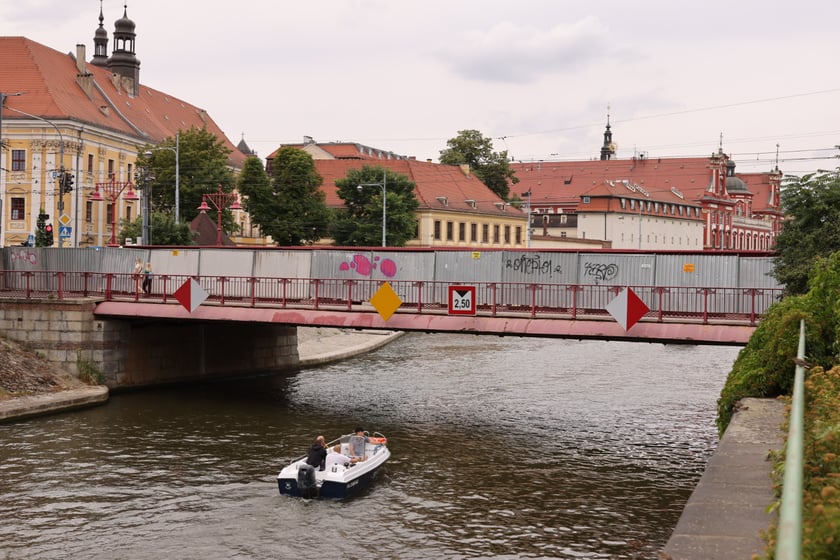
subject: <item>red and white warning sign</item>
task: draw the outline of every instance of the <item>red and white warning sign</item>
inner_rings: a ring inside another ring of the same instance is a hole
[[[622,327],[626,331],[638,322],[651,309],[629,288],[624,288],[605,308]]]
[[[476,290],[475,286],[449,286],[448,313],[452,315],[476,315]]]
[[[176,300],[191,313],[208,298],[208,294],[193,278],[189,278],[180,288],[173,293]]]

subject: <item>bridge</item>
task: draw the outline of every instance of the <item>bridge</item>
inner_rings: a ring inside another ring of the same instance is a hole
[[[457,282],[414,280],[390,280],[170,274],[154,274],[150,296],[142,292],[139,278],[130,273],[38,271],[2,271],[0,299],[63,301],[87,297],[96,301],[93,313],[98,318],[186,323],[215,322],[464,333],[673,343],[745,345],[765,310],[781,296],[781,288],[738,288],[715,286],[683,286],[575,284],[524,282]],[[634,325],[626,330],[606,311],[609,303],[625,288],[629,288],[651,309]],[[474,313],[452,313],[449,288],[466,286],[474,290]],[[192,312],[174,296],[179,288],[193,281],[208,297]],[[391,309],[385,314],[377,303],[378,294]]]

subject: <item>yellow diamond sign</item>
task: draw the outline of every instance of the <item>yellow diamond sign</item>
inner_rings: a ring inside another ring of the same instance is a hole
[[[369,300],[384,321],[387,321],[401,305],[402,301],[388,282],[385,282]]]

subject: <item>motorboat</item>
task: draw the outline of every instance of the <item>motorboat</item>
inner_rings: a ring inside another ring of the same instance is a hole
[[[316,466],[308,465],[306,456],[295,459],[281,470],[277,477],[280,494],[307,498],[344,499],[354,495],[370,485],[380,469],[390,457],[387,439],[383,434],[376,432],[369,436],[366,431],[363,437],[365,453],[363,459],[355,463],[333,464],[323,470]],[[349,457],[351,446],[362,443],[353,440],[361,437],[355,433],[341,436],[327,444],[328,454],[326,463],[331,463],[329,456],[335,454],[334,447],[340,445],[342,454]]]

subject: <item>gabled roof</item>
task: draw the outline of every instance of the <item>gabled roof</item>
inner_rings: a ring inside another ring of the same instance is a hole
[[[366,146],[358,143],[340,142],[319,143],[306,136],[308,140],[300,144],[284,144],[277,148],[294,147],[308,152],[315,159],[349,159],[379,161],[413,159],[406,156],[399,155],[392,152]],[[271,160],[276,156],[277,149],[265,159]]]
[[[415,194],[418,200],[420,209],[446,210],[501,215],[512,213],[522,214],[520,210],[505,205],[504,201],[483,184],[477,177],[464,171],[459,167],[419,161],[412,159],[375,161],[359,160],[336,160],[315,160],[316,169],[323,179],[322,188],[326,196],[327,205],[333,207],[343,206],[344,202],[338,196],[334,181],[345,178],[349,169],[361,169],[363,165],[384,167],[395,173],[406,175],[415,185]]]
[[[197,246],[215,246],[217,241],[218,234],[217,223],[204,212],[200,212],[190,223],[190,229],[194,234],[194,241]],[[223,228],[221,232],[221,246],[232,246],[236,245],[225,232]]]
[[[510,164],[520,182],[514,187],[519,194],[530,192],[532,206],[537,207],[550,205],[565,206],[577,206],[581,196],[613,196],[621,194],[629,198],[642,198],[664,202],[696,204],[708,192],[712,178],[712,167],[711,158],[646,158],[599,160],[571,162],[549,162],[515,163]]]
[[[23,92],[23,95],[8,98],[5,105],[50,120],[68,120],[99,127],[129,136],[146,143],[157,143],[191,127],[204,128],[223,141],[231,151],[228,157],[231,165],[241,168],[246,156],[235,147],[206,111],[161,91],[140,84],[138,96],[134,97],[115,85],[110,70],[84,62],[84,72],[90,75],[92,82],[89,96],[77,81],[79,71],[75,55],[65,54],[24,37],[0,37],[0,82],[4,93]],[[4,121],[29,118],[7,109],[3,114]]]

